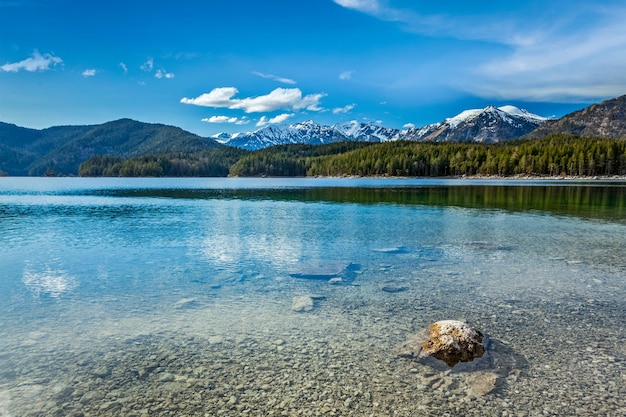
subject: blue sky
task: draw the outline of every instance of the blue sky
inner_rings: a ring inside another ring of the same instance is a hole
[[[56,125],[97,124],[121,118],[175,125],[205,137],[220,132],[250,131],[269,124],[311,120],[326,124],[355,120],[380,123],[387,127],[421,126],[448,118],[466,109],[511,104],[543,116],[559,116],[602,100],[626,94],[626,4],[623,0],[591,1],[449,1],[427,2],[403,0],[215,0],[144,1],[0,0],[0,121],[38,129]]]

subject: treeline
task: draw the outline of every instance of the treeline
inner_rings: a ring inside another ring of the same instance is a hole
[[[474,175],[495,176],[531,175],[542,176],[553,176],[564,175],[573,176],[626,175],[626,140],[583,138],[567,135],[552,135],[541,139],[512,141],[494,145],[458,143],[431,143],[403,141],[370,144],[330,155],[312,154],[294,155],[289,146],[269,148],[249,154],[231,168],[230,175],[239,176],[279,176],[283,175],[312,176],[410,176],[429,177]]]
[[[552,135],[541,139],[512,141],[494,145],[459,143],[431,143],[403,141],[381,143],[345,142],[322,145],[280,145],[253,152],[232,148],[224,148],[196,153],[147,156],[127,160],[103,156],[92,158],[80,166],[79,176],[242,176],[387,176],[432,177],[473,175],[496,176],[531,175],[536,176],[597,176],[626,175],[626,139],[583,138],[567,135]]]
[[[223,177],[227,176],[232,165],[249,151],[228,147],[223,147],[214,150],[191,153],[172,153],[160,155],[150,155],[127,159],[108,156],[96,156],[79,165],[78,175],[86,177],[98,177],[102,176],[117,177]]]
[[[273,146],[253,152],[243,157],[232,166],[229,173],[230,176],[248,177],[253,176],[281,176],[298,177],[310,175],[311,161],[348,153],[352,151],[373,147],[373,143],[352,141],[354,142],[343,142],[320,145],[294,144]]]

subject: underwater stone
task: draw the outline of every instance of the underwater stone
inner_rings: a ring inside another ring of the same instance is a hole
[[[178,301],[174,304],[174,308],[177,309],[189,309],[196,308],[200,306],[200,304],[196,298],[185,298]]]
[[[300,270],[291,272],[289,275],[294,278],[314,280],[329,280],[336,277],[341,277],[345,278],[350,275],[360,268],[360,265],[345,261],[313,261],[300,266]]]
[[[312,310],[314,305],[313,298],[309,295],[304,295],[302,296],[297,296],[293,298],[292,305],[291,309],[296,312],[307,312]]]
[[[398,247],[393,247],[377,248],[371,249],[375,252],[391,254],[402,254],[407,252],[406,248],[402,246],[396,246]]]
[[[469,362],[481,357],[485,354],[485,349],[482,343],[483,338],[483,334],[474,328],[463,322],[455,320],[443,320],[432,324],[429,326],[426,334],[419,334],[413,337],[403,344],[401,356],[418,357],[431,356],[440,360],[452,367],[460,362]]]
[[[498,378],[498,374],[492,371],[478,371],[480,372],[470,373],[466,377],[466,382],[470,389],[471,393],[478,397],[483,396],[491,392],[495,389]]]
[[[406,291],[410,288],[409,287],[404,285],[395,285],[391,284],[389,285],[385,285],[381,287],[382,292],[393,293],[397,293]]]

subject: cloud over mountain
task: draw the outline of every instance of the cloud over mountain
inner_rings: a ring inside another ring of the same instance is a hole
[[[181,103],[199,106],[217,108],[240,109],[247,113],[264,112],[270,112],[282,109],[287,110],[300,110],[304,109],[312,111],[320,111],[323,109],[319,106],[320,100],[326,95],[322,94],[311,94],[303,96],[301,90],[297,88],[278,88],[265,95],[240,99],[233,97],[239,92],[237,88],[233,87],[221,87],[213,89],[210,93],[205,93],[195,98],[181,98]]]

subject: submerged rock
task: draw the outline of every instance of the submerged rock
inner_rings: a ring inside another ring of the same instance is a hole
[[[351,262],[335,261],[313,261],[309,263],[302,265],[298,271],[292,271],[289,275],[294,278],[317,280],[329,280],[336,278],[353,279],[354,271],[358,270],[360,266]]]
[[[382,286],[381,289],[383,292],[392,293],[397,293],[406,291],[410,288],[409,287],[405,285],[400,285],[389,284]]]
[[[484,396],[492,391],[496,388],[496,384],[498,380],[498,374],[492,371],[477,371],[479,372],[469,373],[466,377],[466,382],[472,394],[478,397]]]
[[[401,246],[396,246],[398,247],[391,247],[377,248],[371,249],[375,252],[391,254],[402,254],[407,253],[407,251],[405,247]]]
[[[421,375],[421,384],[430,389],[439,390],[456,385],[467,400],[487,395],[505,386],[515,383],[518,379],[522,370],[528,366],[526,359],[506,344],[490,337],[460,321],[447,320],[435,323],[411,337],[398,348],[398,356],[417,361],[422,366],[414,368],[416,373]]]
[[[314,302],[313,298],[309,295],[305,295],[301,296],[297,296],[293,298],[291,310],[297,312],[307,312],[312,310],[314,306]]]
[[[483,337],[482,333],[463,322],[454,320],[445,320],[431,324],[426,332],[421,333],[414,336],[402,345],[400,356],[419,357],[431,356],[440,360],[450,367],[454,366],[460,362],[469,362],[481,357],[485,354],[485,349],[482,343]]]
[[[191,309],[200,307],[200,305],[199,301],[195,298],[185,298],[178,301],[174,304],[174,308],[178,310],[180,310]]]

